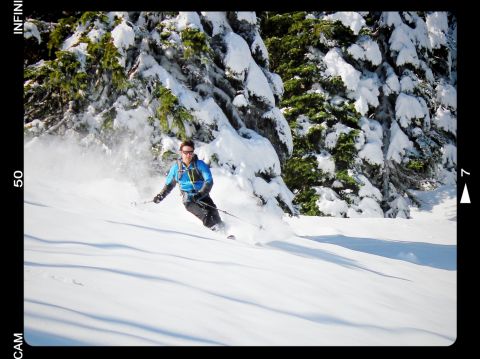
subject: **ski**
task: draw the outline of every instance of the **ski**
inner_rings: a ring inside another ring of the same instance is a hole
[[[234,240],[237,238],[233,235],[228,235],[226,238],[229,239]]]

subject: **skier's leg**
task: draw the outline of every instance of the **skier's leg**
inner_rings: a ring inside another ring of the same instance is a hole
[[[201,220],[204,225],[208,227],[206,223],[207,223],[208,219],[208,209],[200,206],[199,204],[192,202],[189,202],[185,203],[185,208],[194,215]]]
[[[210,228],[214,227],[215,225],[219,225],[216,227],[223,227],[223,223],[221,219],[218,211],[215,204],[211,198],[212,197],[208,196],[204,198],[201,201],[207,204],[212,207],[205,206],[208,211],[207,217],[205,220],[204,225]]]

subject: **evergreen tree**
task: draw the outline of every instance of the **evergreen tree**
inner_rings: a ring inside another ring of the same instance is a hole
[[[293,146],[290,129],[284,117],[276,106],[283,90],[279,76],[269,71],[268,54],[259,33],[259,26],[255,12],[98,12],[87,12],[44,14],[32,13],[25,23],[26,50],[24,95],[26,136],[40,136],[46,133],[79,136],[84,144],[98,144],[109,150],[126,138],[130,139],[128,159],[132,163],[137,158],[151,158],[151,167],[160,172],[170,165],[177,151],[175,143],[187,138],[208,146],[205,161],[246,178],[241,183],[265,204],[295,212],[291,202],[292,195],[280,176],[280,163],[291,154]],[[269,151],[263,162],[256,161],[255,166],[245,171],[240,160],[235,159],[225,138],[247,148],[258,146]]]
[[[290,13],[212,12],[60,12],[49,14],[30,13],[25,25],[25,69],[24,98],[26,135],[59,134],[77,134],[86,143],[98,143],[112,149],[123,138],[130,136],[135,154],[152,158],[152,169],[163,170],[173,159],[175,151],[172,140],[190,138],[203,144],[215,143],[220,132],[233,133],[231,139],[252,145],[268,140],[276,155],[245,176],[252,183],[263,183],[251,191],[265,204],[278,206],[290,213],[349,217],[366,216],[409,217],[408,205],[416,201],[411,189],[427,189],[456,181],[456,19],[454,14],[442,12],[300,12]],[[241,165],[223,155],[225,146],[209,153],[209,161],[236,174],[241,173]]]
[[[351,217],[368,216],[409,217],[408,200],[416,201],[410,190],[431,188],[443,183],[456,183],[456,20],[453,14],[438,12],[348,12],[261,13],[262,34],[270,55],[271,70],[278,73],[284,81],[285,92],[280,105],[292,129],[294,140],[294,153],[283,166],[283,174],[288,187],[296,193],[295,201],[301,213]]]

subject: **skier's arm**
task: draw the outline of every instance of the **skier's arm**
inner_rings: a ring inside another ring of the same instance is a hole
[[[154,200],[155,203],[159,203],[161,201],[172,191],[175,186],[176,182],[177,164],[174,164],[171,168],[167,176],[164,187],[161,190],[155,197]]]
[[[200,171],[203,177],[204,181],[202,186],[200,190],[199,191],[200,196],[203,197],[209,194],[210,191],[213,186],[213,178],[210,169],[207,164],[206,165],[203,161],[199,163],[198,168]]]
[[[175,183],[173,181],[169,184],[165,184],[164,186],[159,193],[159,196],[161,196],[163,200],[173,189],[175,187]]]

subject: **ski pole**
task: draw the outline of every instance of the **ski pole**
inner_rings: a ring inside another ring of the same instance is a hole
[[[152,200],[147,200],[149,201],[137,202],[135,201],[131,202],[132,207],[133,206],[136,206],[140,204],[146,204],[154,201]]]
[[[210,205],[206,203],[201,201],[197,201],[196,203],[212,208],[216,209],[221,212],[236,218],[246,223],[256,227],[262,230],[264,229],[263,226],[254,224],[243,219],[226,211]]]

